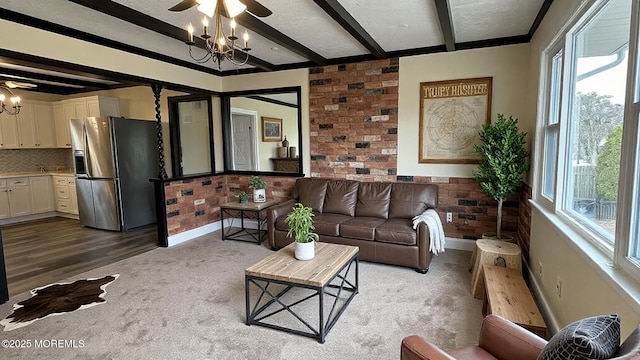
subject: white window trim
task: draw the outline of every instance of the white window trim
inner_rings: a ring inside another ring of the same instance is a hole
[[[616,225],[616,244],[611,246],[601,240],[601,236],[564,213],[566,164],[570,150],[567,145],[570,123],[566,121],[570,108],[569,102],[563,100],[573,91],[572,74],[566,70],[565,62],[572,60],[575,34],[587,25],[609,1],[607,0],[587,0],[582,3],[543,51],[541,55],[537,115],[537,134],[534,147],[537,160],[534,164],[535,177],[533,183],[533,197],[529,202],[549,220],[563,237],[567,239],[590,264],[609,280],[619,285],[619,291],[627,295],[633,305],[640,308],[640,262],[631,260],[628,256],[631,241],[630,226],[631,220],[640,216],[640,204],[634,208],[631,202],[618,202],[618,214],[632,214],[623,218]],[[625,106],[625,119],[635,118],[637,121],[626,121],[623,139],[624,145],[636,140],[635,148],[629,146],[623,147],[621,157],[622,164],[630,170],[620,174],[619,199],[640,198],[640,170],[637,163],[640,158],[640,84],[640,68],[638,51],[640,53],[640,4],[633,0],[631,26],[632,32],[630,40],[630,49],[628,62],[629,66],[627,84],[634,84],[634,93],[627,92]],[[545,144],[551,75],[550,62],[559,49],[563,49],[563,65],[562,90],[560,95],[561,113],[556,166],[556,179],[554,201],[542,195]],[[570,72],[576,71],[572,65]]]

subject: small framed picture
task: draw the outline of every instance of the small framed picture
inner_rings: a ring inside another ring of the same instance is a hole
[[[261,117],[262,121],[262,142],[277,142],[283,140],[282,129],[282,119],[277,118],[265,117]]]

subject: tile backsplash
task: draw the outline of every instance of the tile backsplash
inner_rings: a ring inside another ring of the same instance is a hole
[[[0,150],[0,174],[5,173],[28,172],[35,172],[39,171],[39,165],[43,165],[46,171],[69,170],[73,170],[73,164],[72,149],[10,149],[8,150]]]

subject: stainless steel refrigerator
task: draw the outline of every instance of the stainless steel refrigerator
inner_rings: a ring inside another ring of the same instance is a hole
[[[155,223],[155,204],[153,186],[148,180],[158,176],[158,149],[156,139],[155,122],[113,117],[90,117],[70,120],[80,223],[85,226],[103,230],[124,231],[145,225]]]

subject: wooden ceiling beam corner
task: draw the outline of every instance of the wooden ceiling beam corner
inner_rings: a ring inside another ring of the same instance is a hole
[[[22,79],[16,79],[16,81],[34,81],[39,80],[73,85],[85,87],[107,88],[107,84],[86,80],[65,77],[22,70],[9,68],[0,67],[0,76],[5,75],[14,76]]]
[[[337,0],[313,0],[319,6],[330,16],[366,48],[367,48],[376,59],[382,59],[387,58],[387,54],[382,48],[368,33],[351,15]]]
[[[436,7],[438,15],[440,26],[443,36],[445,42],[446,50],[450,52],[455,50],[455,37],[454,33],[451,13],[449,4],[449,0],[434,0]]]
[[[544,1],[531,27],[527,35],[529,40],[531,40],[537,29],[541,23],[553,2],[553,0],[544,0]]]

